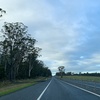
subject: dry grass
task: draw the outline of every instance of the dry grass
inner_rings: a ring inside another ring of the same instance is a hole
[[[6,81],[0,82],[0,96],[1,96],[14,92],[19,90],[33,85],[41,81],[45,81],[47,79],[45,78],[41,77],[43,78],[32,79],[22,80],[18,80],[12,83],[10,81]]]
[[[88,76],[64,76],[64,78],[71,79],[81,80],[94,82],[100,82],[100,77]]]

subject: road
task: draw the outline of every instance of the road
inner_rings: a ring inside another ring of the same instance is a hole
[[[96,93],[100,95],[100,83],[98,82],[93,82],[80,80],[72,79],[64,79],[66,78],[62,79],[67,82],[75,85],[90,91]]]
[[[93,87],[100,88],[100,83],[97,82],[93,82],[81,80],[69,79],[62,79],[64,80],[71,83],[81,84]]]
[[[50,80],[48,80],[44,82],[42,82],[33,86],[29,87],[25,89],[23,89],[14,93],[12,93],[8,95],[0,97],[0,100],[100,100],[100,95],[96,94],[92,92],[90,92],[84,89],[78,87],[74,85],[61,80],[54,77]]]

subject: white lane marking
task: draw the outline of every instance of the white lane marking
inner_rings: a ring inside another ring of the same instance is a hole
[[[77,86],[67,82],[61,81],[63,82],[74,87],[84,91],[94,95],[98,97],[100,97],[100,95],[90,91]]]
[[[52,80],[51,80],[43,91],[37,99],[38,100],[40,100],[43,95],[51,83]]]

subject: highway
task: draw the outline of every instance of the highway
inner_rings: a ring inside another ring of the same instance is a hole
[[[0,97],[0,100],[100,100],[100,95],[89,91],[87,90],[74,85],[74,84],[69,83],[65,81],[63,81],[57,78],[54,77],[44,82],[41,82],[37,84],[27,88],[21,90],[14,93],[12,93],[8,95]]]

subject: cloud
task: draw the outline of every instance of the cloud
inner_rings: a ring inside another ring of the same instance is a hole
[[[100,1],[98,0],[97,1],[91,0],[82,0],[84,1],[77,0],[71,1],[73,0],[39,0],[41,1],[35,0],[9,0],[9,3],[5,0],[0,0],[0,7],[1,7],[7,11],[7,13],[2,19],[0,25],[2,26],[4,21],[11,22],[22,22],[26,25],[27,25],[29,29],[29,33],[35,38],[36,38],[38,42],[37,42],[36,46],[38,46],[42,49],[41,53],[42,57],[38,58],[39,59],[43,60],[48,67],[52,70],[52,73],[56,73],[57,70],[58,72],[58,67],[62,65],[66,67],[66,71],[73,71],[77,72],[84,71],[99,71],[99,55],[100,46],[99,45],[100,41],[99,36],[100,38],[100,26],[99,20],[100,16]]]

